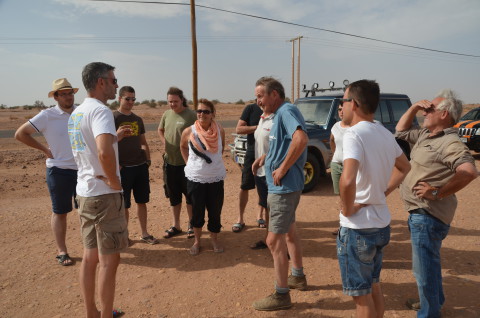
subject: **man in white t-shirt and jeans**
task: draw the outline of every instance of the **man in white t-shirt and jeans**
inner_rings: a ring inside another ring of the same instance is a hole
[[[337,252],[342,280],[343,293],[352,296],[356,306],[357,317],[384,317],[384,299],[380,284],[380,274],[382,266],[383,248],[389,243],[391,216],[386,201],[386,196],[394,190],[403,180],[410,169],[409,162],[391,133],[381,125],[374,123],[374,114],[379,102],[380,89],[375,81],[361,80],[350,84],[347,88],[342,100],[345,124],[352,126],[346,132],[343,139],[343,170],[340,180],[340,194],[342,206],[340,213],[340,227],[337,239]]]
[[[77,196],[81,226],[81,231],[84,248],[83,258],[80,270],[80,284],[88,317],[112,317],[115,288],[116,271],[120,260],[120,252],[128,246],[128,234],[123,195],[120,179],[117,137],[112,111],[105,105],[109,99],[115,99],[116,91],[118,87],[114,72],[114,67],[100,62],[94,62],[85,66],[82,73],[82,80],[87,92],[88,96],[81,105],[77,107],[72,114],[68,123],[68,129],[72,150],[78,167]],[[100,314],[96,306],[95,297],[96,273],[98,263],[100,264],[98,272],[98,292],[101,309]],[[123,128],[118,130],[118,139],[131,134],[131,128],[126,124]]]
[[[46,180],[52,203],[51,227],[54,234],[57,246],[57,260],[60,265],[65,266],[73,265],[74,261],[69,256],[66,245],[67,216],[73,209],[72,201],[75,196],[75,189],[77,181],[77,166],[73,157],[68,135],[67,126],[70,115],[75,108],[74,101],[74,95],[79,88],[73,88],[66,78],[62,78],[52,81],[52,91],[48,92],[48,97],[53,97],[57,103],[56,106],[43,110],[38,114],[18,128],[15,134],[15,138],[26,145],[44,152],[47,157],[46,162]],[[42,133],[46,140],[48,145],[42,144],[31,135],[37,132]]]

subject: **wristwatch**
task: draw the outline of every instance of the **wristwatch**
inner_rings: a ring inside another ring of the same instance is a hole
[[[442,199],[438,198],[438,195],[439,189],[434,189],[433,191],[432,189],[432,194],[434,198],[434,200],[440,200]]]

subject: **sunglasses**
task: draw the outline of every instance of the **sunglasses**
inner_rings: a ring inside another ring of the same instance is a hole
[[[339,99],[339,105],[342,106],[343,106],[343,103],[346,102],[350,102],[354,99],[350,98],[346,99],[342,98],[343,99]]]
[[[208,115],[212,113],[212,111],[210,110],[205,110],[197,109],[196,112],[197,114],[201,114],[202,113]]]
[[[113,78],[103,77],[105,79],[111,79],[114,86],[115,85],[118,83],[118,79],[117,78]]]
[[[71,92],[65,93],[57,93],[57,96],[61,97],[72,96],[74,95],[74,93],[72,90]]]
[[[131,97],[127,97],[123,99],[127,100],[125,101],[131,102],[131,101],[135,102],[136,100],[136,98],[135,97],[129,98]]]

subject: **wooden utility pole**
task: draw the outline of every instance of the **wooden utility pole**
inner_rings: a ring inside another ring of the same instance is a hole
[[[192,91],[193,97],[193,101],[194,109],[198,108],[197,107],[198,97],[198,85],[197,56],[197,52],[196,33],[196,29],[195,6],[195,0],[190,0],[191,8],[191,26],[192,48],[192,65],[193,87]]]
[[[295,70],[295,41],[299,40],[298,41],[298,53],[297,74],[297,97],[300,97],[300,39],[304,37],[303,36],[299,36],[288,41],[292,42],[292,74],[291,95],[291,102],[293,103],[295,100]]]

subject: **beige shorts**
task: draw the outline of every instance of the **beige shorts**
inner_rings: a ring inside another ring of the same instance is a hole
[[[295,213],[300,200],[301,192],[303,191],[294,192],[283,194],[277,194],[269,193],[267,198],[267,202],[269,210],[269,222],[268,231],[277,234],[285,234],[289,232],[290,227],[295,221]]]
[[[128,246],[128,228],[125,214],[123,193],[113,193],[92,197],[82,197],[77,195],[77,198],[79,207],[78,211],[81,223],[81,232],[83,244],[86,249],[98,248],[100,254],[105,255],[119,253]]]

